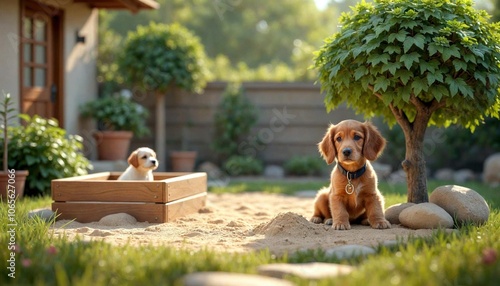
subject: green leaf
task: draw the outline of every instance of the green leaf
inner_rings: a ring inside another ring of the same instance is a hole
[[[414,78],[416,79],[412,82],[411,86],[413,90],[413,93],[417,96],[423,91],[428,91],[429,86],[427,80],[422,78]]]
[[[419,62],[420,54],[416,52],[413,52],[409,54],[405,54],[401,56],[400,61],[404,62],[405,67],[409,70],[414,62],[418,63]]]
[[[439,62],[435,60],[431,60],[433,61],[421,61],[420,64],[420,73],[423,74],[427,71],[431,72],[429,73],[433,73],[438,69],[439,65]]]
[[[408,33],[404,30],[399,30],[398,33],[393,33],[388,36],[388,43],[393,43],[396,39],[400,42],[404,42]]]
[[[333,76],[334,78],[338,73],[341,67],[340,65],[335,65],[331,70],[329,76],[329,80],[332,80]]]
[[[404,47],[404,51],[406,54],[415,43],[415,39],[412,37],[408,37],[404,40],[403,45]]]
[[[451,56],[453,56],[457,58],[460,58],[460,51],[458,47],[456,46],[449,46],[451,47],[447,47],[443,48],[442,56],[443,60],[443,61],[447,61]]]
[[[465,62],[458,59],[454,59],[456,60],[453,60],[453,64],[456,72],[460,71],[461,70],[466,71],[467,69],[467,64]]]
[[[405,69],[399,69],[396,73],[396,75],[395,76],[400,79],[403,85],[405,85],[408,83],[409,79],[413,77],[414,76],[413,73]]]
[[[364,66],[361,66],[359,67],[355,70],[354,77],[355,80],[359,80],[362,77],[368,73],[368,69]]]
[[[382,63],[387,64],[390,57],[388,54],[375,54],[369,57],[368,56],[367,62],[374,66],[380,63]]]
[[[396,70],[400,68],[402,65],[402,63],[400,62],[390,62],[383,66],[382,66],[381,70],[382,72],[386,72],[388,70],[393,75],[397,74],[396,73]]]
[[[439,72],[433,73],[428,72],[426,76],[427,80],[429,86],[433,84],[435,81],[442,82],[443,82],[443,74]]]
[[[390,55],[395,54],[393,53],[400,54],[401,52],[401,48],[398,46],[394,45],[390,45],[388,46],[384,49],[384,53],[388,53]]]
[[[375,83],[374,87],[374,91],[377,92],[380,90],[384,91],[385,92],[390,84],[390,80],[385,77],[381,76],[379,77],[377,77]]]

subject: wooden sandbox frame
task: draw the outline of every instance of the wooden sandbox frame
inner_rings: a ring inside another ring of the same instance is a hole
[[[154,181],[116,181],[122,172],[103,172],[81,176],[52,180],[51,185],[53,203],[52,210],[58,214],[57,220],[64,219],[75,220],[82,223],[97,221],[107,215],[118,213],[126,213],[132,215],[139,221],[146,221],[152,223],[165,223],[188,214],[197,212],[205,206],[207,194],[207,173],[186,173],[154,172]]]

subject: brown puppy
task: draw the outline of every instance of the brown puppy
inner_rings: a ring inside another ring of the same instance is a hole
[[[377,129],[369,122],[364,123],[354,120],[345,120],[335,125],[330,125],[323,139],[318,145],[319,151],[325,160],[329,164],[336,160],[337,164],[332,171],[330,186],[319,191],[315,201],[314,213],[310,221],[317,223],[331,224],[335,230],[349,230],[351,222],[359,222],[371,225],[372,228],[383,229],[392,227],[384,215],[384,199],[377,187],[377,177],[369,161],[375,160],[382,152],[385,146],[386,142]]]

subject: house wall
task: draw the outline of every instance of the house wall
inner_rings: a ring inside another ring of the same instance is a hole
[[[0,92],[10,93],[15,102],[14,106],[18,109],[19,107],[19,52],[18,48],[19,38],[19,10],[20,8],[19,1],[5,0],[0,0],[0,71]]]
[[[324,97],[320,90],[319,86],[312,83],[244,83],[245,96],[256,106],[258,113],[258,121],[251,134],[240,146],[241,153],[262,159],[267,164],[280,164],[295,155],[304,155],[318,156],[317,145],[324,135],[329,123],[335,123],[347,118],[363,120],[362,116],[355,115],[353,111],[343,106],[327,114],[323,101]],[[166,122],[167,152],[181,149],[183,135],[185,136],[188,149],[199,151],[198,161],[214,160],[215,158],[210,146],[214,138],[214,117],[227,83],[216,82],[208,84],[202,95],[192,94],[178,90],[166,96]],[[144,98],[136,97],[137,100],[151,111],[149,126],[154,133],[155,127],[155,107],[154,96]],[[141,146],[149,146],[154,147],[154,134],[140,139],[134,139],[131,149]],[[255,138],[259,138],[265,145],[255,144]],[[169,162],[164,157],[163,162]]]
[[[65,84],[64,88],[65,92],[65,128],[69,134],[78,134],[86,137],[94,130],[94,125],[87,121],[82,121],[79,117],[79,106],[84,103],[97,97],[96,64],[98,39],[97,35],[98,21],[98,9],[89,9],[85,4],[71,4],[65,11],[64,43],[65,63]],[[85,43],[76,43],[76,32],[79,31],[80,35],[85,37]]]
[[[78,106],[84,102],[97,97],[96,67],[98,11],[83,4],[74,3],[70,0],[47,0],[41,2],[64,10],[63,22],[64,56],[64,87],[63,92],[65,97],[64,102],[64,128],[71,134],[85,135],[91,128],[80,122],[78,115]],[[0,0],[0,47],[0,90],[10,93],[16,102],[15,107],[19,107],[20,86],[19,81],[19,41],[20,33],[19,28],[20,0]],[[75,31],[80,31],[81,35],[85,36],[85,43],[76,43]]]

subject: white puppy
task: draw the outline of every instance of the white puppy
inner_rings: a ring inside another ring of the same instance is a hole
[[[119,176],[118,180],[138,180],[153,181],[154,179],[152,172],[153,170],[157,169],[159,163],[156,157],[156,153],[151,149],[146,147],[142,147],[132,152],[128,159],[129,167]]]

